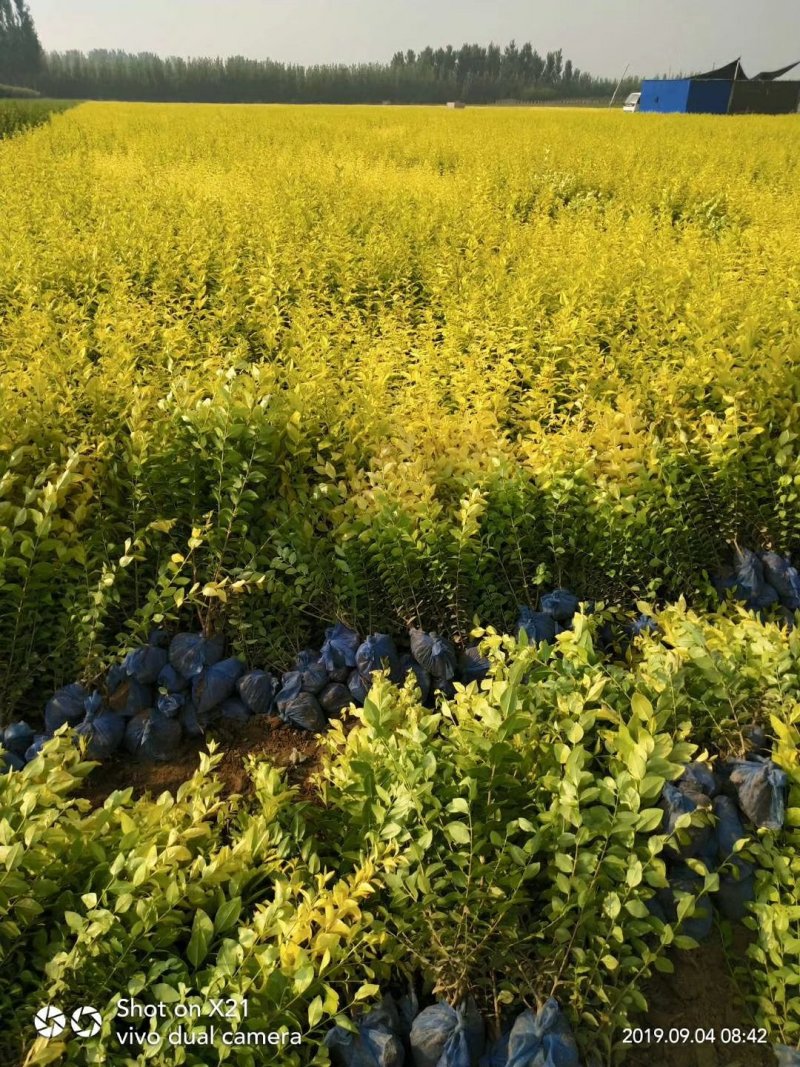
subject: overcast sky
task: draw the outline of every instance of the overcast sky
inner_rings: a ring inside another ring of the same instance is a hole
[[[800,57],[800,0],[126,0],[28,0],[43,43],[48,50],[111,48],[175,55],[241,55],[307,64],[388,60],[395,51],[449,44],[530,41],[541,52],[559,48],[579,67],[599,75],[618,76],[628,63],[632,73],[648,74],[700,70],[741,56],[746,73],[778,68]]]

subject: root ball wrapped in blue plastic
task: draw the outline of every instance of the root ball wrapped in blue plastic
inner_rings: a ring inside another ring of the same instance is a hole
[[[144,685],[130,676],[116,689],[109,699],[110,708],[126,718],[130,718],[154,706],[154,694],[152,688]]]
[[[719,791],[719,785],[712,769],[708,763],[696,761],[688,764],[685,769],[683,774],[677,783],[677,788],[684,793],[701,793],[712,798],[716,796]]]
[[[413,627],[410,631],[410,642],[411,652],[415,660],[434,678],[443,681],[451,681],[455,676],[457,657],[455,647],[451,642],[435,633],[428,633]]]
[[[48,702],[45,709],[44,718],[46,731],[50,734],[55,733],[62,725],[76,726],[83,718],[85,714],[84,700],[89,695],[82,685],[73,683],[58,690]]]
[[[359,706],[363,706],[368,694],[370,684],[365,682],[357,669],[352,671],[347,683],[353,702]]]
[[[128,676],[132,677],[142,684],[151,685],[156,683],[163,668],[167,665],[168,659],[167,650],[149,645],[131,652],[126,657],[123,664]]]
[[[640,614],[636,619],[626,625],[627,633],[633,638],[646,635],[655,636],[660,633],[659,627],[655,620],[648,616]]]
[[[314,695],[302,691],[298,696],[286,703],[280,717],[289,725],[314,733],[324,732],[328,727],[328,721],[319,703]]]
[[[485,1042],[485,1030],[483,1020],[474,1003],[469,1001],[455,1008],[444,1002],[425,1008],[414,1020],[411,1031],[410,1044],[415,1067],[477,1067]]]
[[[161,671],[156,681],[157,688],[171,693],[182,692],[188,688],[190,683],[188,679],[185,678],[168,662]]]
[[[321,652],[321,659],[328,673],[346,668],[352,668],[356,666],[356,655],[361,642],[359,635],[353,630],[341,623],[337,623],[336,625],[327,629]]]
[[[87,745],[86,754],[89,759],[96,760],[106,759],[115,753],[121,745],[126,732],[126,720],[119,715],[111,711],[104,711],[98,714],[89,712],[84,720],[76,729],[76,734],[87,739]]]
[[[173,638],[169,647],[169,662],[183,677],[191,680],[201,674],[204,668],[213,666],[221,660],[224,652],[224,639],[222,635],[217,635],[207,638],[195,633],[180,633]]]
[[[8,725],[2,735],[2,747],[7,751],[24,758],[27,751],[34,741],[34,731],[24,720]]]
[[[732,921],[740,921],[748,912],[747,904],[755,898],[755,877],[753,867],[737,854],[733,854],[734,845],[746,835],[735,804],[728,796],[717,796],[713,803],[714,812],[717,817],[718,860],[726,863],[727,870],[721,873],[719,890],[716,896],[717,904],[724,917]]]
[[[536,644],[544,642],[551,643],[556,639],[556,624],[553,617],[543,612],[536,612],[523,605],[519,610],[516,632],[524,631],[530,642]]]
[[[205,732],[205,727],[198,717],[196,709],[193,703],[188,699],[180,711],[178,718],[183,730],[184,735],[189,738],[197,739],[203,736]]]
[[[736,548],[734,556],[734,570],[737,583],[742,590],[747,592],[749,597],[757,597],[761,591],[764,584],[764,574],[763,565],[756,553],[746,548]]]
[[[735,792],[740,810],[755,826],[771,830],[781,830],[785,820],[787,781],[787,774],[770,761],[735,761],[729,765],[728,779],[731,789]]]
[[[676,823],[680,816],[694,813],[699,809],[711,812],[711,800],[704,794],[691,791],[687,789],[681,790],[669,783],[664,786],[659,805],[665,813],[662,833],[673,835],[676,831]],[[714,855],[716,851],[715,832],[709,818],[707,822],[686,827],[678,832],[679,837],[674,844],[665,847],[665,856],[684,859],[698,857],[704,859]]]
[[[230,658],[220,661],[204,670],[193,682],[192,698],[199,715],[204,715],[220,705],[236,691],[237,682],[244,672],[244,664],[236,658]]]
[[[287,706],[301,694],[302,690],[302,673],[299,671],[292,671],[284,674],[282,678],[282,686],[276,696],[275,703],[278,714],[282,717]]]
[[[761,555],[765,580],[771,587],[775,589],[785,607],[792,611],[800,610],[800,572],[785,559],[774,552],[766,552]]]
[[[241,699],[254,715],[267,715],[272,711],[278,687],[277,680],[269,673],[262,670],[254,670],[243,675],[237,682],[237,688]]]
[[[358,1023],[358,1032],[354,1033],[337,1026],[326,1035],[324,1043],[330,1054],[331,1063],[336,1067],[403,1067],[405,1060],[403,1045],[398,1032],[400,1021],[390,998],[384,998],[384,1003]]]
[[[501,1062],[501,1067],[511,1067],[515,1065],[540,1064],[550,1067],[580,1067],[579,1052],[568,1021],[554,998],[549,998],[537,1013],[527,1010],[517,1017],[507,1039],[507,1058]]]
[[[320,693],[330,681],[329,674],[320,660],[315,663],[311,664],[301,672],[303,691],[316,695]]]
[[[421,699],[423,703],[427,700],[430,694],[432,683],[431,675],[410,655],[404,655],[401,659],[401,669],[403,673],[403,682],[405,682],[410,672],[414,674],[416,682],[421,694]]]
[[[541,600],[542,611],[555,619],[558,623],[569,623],[579,607],[578,598],[568,590],[563,588],[559,588],[543,596]]]
[[[703,886],[703,879],[688,867],[682,864],[675,866],[668,871],[669,888],[658,890],[658,900],[668,923],[674,925],[677,921],[677,907],[678,899],[675,893],[690,893],[698,898],[691,914],[683,920],[680,932],[700,942],[706,939],[710,933],[713,925],[713,907],[708,896],[700,896]]]
[[[348,687],[340,683],[331,683],[322,690],[318,697],[320,705],[328,718],[338,717],[344,709],[350,706],[353,698]]]
[[[15,753],[3,750],[0,754],[0,775],[7,774],[11,771],[20,771],[24,769],[26,762],[24,758],[19,756]]]
[[[148,640],[149,645],[162,649],[167,649],[170,642],[170,636],[167,630],[160,628],[156,628],[149,633]]]
[[[490,667],[490,661],[484,657],[477,646],[471,646],[464,649],[459,659],[459,668],[462,680],[466,685],[474,681],[479,683],[488,675]]]
[[[250,711],[241,700],[236,697],[230,697],[220,705],[220,712],[222,718],[232,722],[236,722],[242,724],[249,722],[251,715]]]
[[[41,752],[46,742],[50,740],[50,736],[46,734],[36,734],[32,743],[26,751],[24,757],[26,763],[36,758]]]
[[[131,755],[168,763],[177,756],[182,738],[182,727],[177,719],[165,717],[154,708],[136,716],[128,723],[125,735],[125,747]]]
[[[393,640],[388,634],[375,634],[369,636],[358,648],[356,656],[356,664],[363,681],[370,679],[373,672],[380,670],[388,670],[391,682],[401,683],[403,675],[400,663],[400,658]]]
[[[160,694],[157,700],[156,705],[158,711],[167,717],[173,718],[179,715],[181,709],[186,702],[186,694],[179,692],[173,693]]]

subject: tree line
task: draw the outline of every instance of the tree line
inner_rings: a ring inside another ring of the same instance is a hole
[[[109,50],[44,52],[25,0],[0,0],[0,83],[25,86],[53,98],[219,102],[398,103],[441,103],[455,98],[468,103],[491,103],[505,98],[529,102],[560,98],[610,97],[615,85],[610,80],[597,78],[580,70],[558,50],[541,54],[528,42],[519,47],[513,40],[508,46],[468,44],[396,53],[388,63],[340,64],[305,66],[235,56],[228,58],[182,58]],[[621,90],[636,86],[633,80]]]

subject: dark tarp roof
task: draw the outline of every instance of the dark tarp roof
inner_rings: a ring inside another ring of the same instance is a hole
[[[701,74],[697,74],[692,76],[694,80],[740,80],[738,79],[748,80],[741,66],[741,61],[738,57],[736,60],[724,66]]]
[[[774,81],[791,70],[800,63],[800,61],[796,61],[778,70],[770,72],[761,72],[755,76],[754,80]]]

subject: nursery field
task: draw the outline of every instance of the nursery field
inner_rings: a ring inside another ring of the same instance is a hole
[[[7,752],[0,790],[0,1064],[333,1064],[337,1067],[702,1067],[800,1063],[800,635],[794,624],[800,604],[800,379],[800,128],[797,117],[644,116],[583,109],[473,109],[83,104],[0,143],[0,727]],[[659,995],[714,944],[721,1004],[655,1033]],[[101,1032],[36,1034],[33,1014],[43,1006],[100,1011]],[[234,772],[222,749],[236,732],[263,740]],[[127,1021],[126,998],[155,1011]]]

